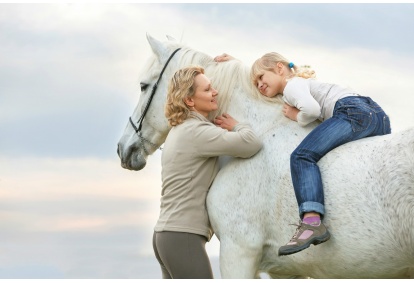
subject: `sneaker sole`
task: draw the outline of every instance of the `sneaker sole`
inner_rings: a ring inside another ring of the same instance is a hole
[[[308,244],[297,247],[294,247],[290,249],[288,249],[282,252],[281,253],[279,249],[278,255],[281,256],[293,254],[301,251],[310,247],[311,244],[316,245],[323,243],[329,240],[330,238],[330,234],[328,230],[327,235],[326,234],[319,237],[315,237],[314,240],[310,241]]]

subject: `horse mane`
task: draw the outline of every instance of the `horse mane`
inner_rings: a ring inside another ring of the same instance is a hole
[[[261,95],[257,88],[251,83],[250,76],[250,67],[244,64],[239,60],[236,59],[225,62],[218,63],[214,61],[213,57],[190,48],[183,48],[184,55],[180,64],[181,66],[196,65],[200,65],[205,69],[205,73],[210,79],[214,88],[218,91],[219,95],[217,97],[219,108],[218,110],[211,113],[210,118],[213,118],[227,111],[232,94],[238,93],[233,90],[239,89],[252,97],[252,98],[263,102],[272,104],[277,103],[279,104],[283,102],[280,95],[274,98],[269,98]]]

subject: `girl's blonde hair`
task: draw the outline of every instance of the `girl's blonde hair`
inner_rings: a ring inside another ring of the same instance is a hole
[[[289,61],[284,57],[278,53],[274,52],[270,52],[265,54],[254,62],[251,68],[250,76],[251,80],[256,87],[258,80],[262,75],[264,71],[274,71],[276,66],[279,62],[286,66],[286,67],[292,71],[292,77],[315,78],[316,76],[314,70],[310,69],[310,66],[299,66],[301,67],[295,65]]]
[[[189,115],[191,111],[185,103],[183,99],[191,97],[195,94],[196,87],[195,81],[195,77],[200,74],[204,74],[204,69],[199,66],[188,66],[190,67],[183,68],[175,72],[169,84],[168,89],[167,98],[165,108],[165,115],[169,122],[170,126],[175,126],[181,124]]]

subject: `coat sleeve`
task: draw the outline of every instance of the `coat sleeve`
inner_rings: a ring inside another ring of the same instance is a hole
[[[286,86],[284,92],[284,98],[285,102],[292,106],[296,107],[299,111],[297,117],[297,121],[300,126],[305,126],[310,123],[316,120],[320,117],[321,113],[321,108],[318,102],[314,98],[311,94],[309,85],[306,79],[296,78],[290,81]]]
[[[262,147],[262,143],[249,125],[245,123],[239,123],[234,127],[233,131],[228,131],[210,123],[202,122],[193,130],[193,141],[198,153],[202,156],[208,156],[206,157],[226,155],[243,158],[249,158],[258,152]]]

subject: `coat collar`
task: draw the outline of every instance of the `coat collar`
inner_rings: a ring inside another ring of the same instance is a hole
[[[189,118],[193,118],[201,121],[210,122],[210,123],[212,122],[205,117],[199,113],[195,111],[191,111],[189,117]]]

